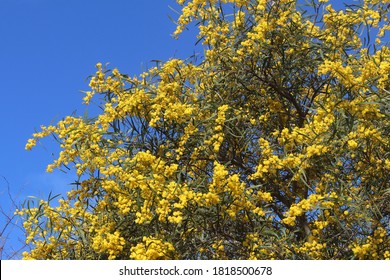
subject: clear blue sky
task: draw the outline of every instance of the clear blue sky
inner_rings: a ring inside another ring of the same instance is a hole
[[[109,63],[112,68],[117,67],[120,71],[131,75],[141,73],[153,59],[167,60],[172,57],[186,58],[194,53],[196,38],[188,32],[177,41],[171,37],[176,25],[168,17],[178,18],[169,6],[179,9],[174,0],[139,0],[0,0],[0,93],[2,106],[0,112],[0,207],[10,215],[12,211],[6,187],[10,187],[12,197],[18,202],[22,202],[27,196],[35,196],[45,199],[51,190],[54,194],[63,193],[70,189],[69,185],[75,178],[58,171],[48,175],[45,171],[46,167],[58,153],[58,148],[52,137],[31,151],[23,150],[27,140],[41,125],[48,125],[77,110],[77,114],[82,115],[85,109],[82,100],[83,94],[79,91],[88,90],[87,77],[95,72],[96,62]],[[13,229],[6,244],[6,251],[12,251],[11,246],[17,249],[21,244],[16,240],[21,235],[17,229]],[[5,222],[4,217],[0,214],[0,232]],[[3,252],[3,260],[7,257]]]

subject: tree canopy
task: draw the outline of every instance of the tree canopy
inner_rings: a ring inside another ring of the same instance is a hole
[[[91,90],[85,93],[84,103],[97,103],[101,110],[95,118],[68,116],[55,125],[45,126],[28,141],[25,149],[31,149],[40,138],[54,134],[61,148],[58,159],[48,166],[47,171],[64,166],[75,169],[78,176],[71,190],[53,207],[51,198],[17,210],[25,218],[26,240],[32,248],[23,255],[27,259],[390,259],[390,109],[390,52],[385,35],[390,28],[388,15],[390,0],[365,0],[338,8],[331,1],[253,0],[176,0],[182,6],[174,36],[178,36],[188,28],[198,28],[198,43],[202,44],[204,52],[200,55],[183,60],[175,58],[157,64],[139,76],[133,77],[99,63],[89,83]]]

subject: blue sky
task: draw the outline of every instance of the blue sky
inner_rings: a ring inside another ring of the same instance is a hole
[[[69,184],[75,178],[61,172],[46,173],[45,169],[58,153],[58,147],[51,137],[31,151],[23,150],[27,140],[42,125],[49,125],[76,111],[81,116],[86,108],[82,104],[83,90],[88,90],[87,77],[95,72],[96,62],[108,63],[112,68],[117,67],[122,72],[132,75],[141,73],[153,59],[166,60],[172,57],[186,58],[194,53],[196,38],[189,32],[183,34],[178,41],[170,37],[176,26],[168,17],[177,18],[177,16],[168,6],[179,9],[174,0],[146,0],[142,1],[128,0],[0,0],[0,93],[2,104],[0,112],[0,206],[8,215],[13,212],[7,190],[9,186],[13,198],[19,203],[29,196],[34,196],[45,199],[51,190],[53,194],[64,193],[70,188]],[[16,249],[21,245],[17,240],[21,233],[13,228],[6,243],[5,251]],[[0,232],[5,224],[4,216],[0,214]],[[3,253],[3,259],[8,257]]]

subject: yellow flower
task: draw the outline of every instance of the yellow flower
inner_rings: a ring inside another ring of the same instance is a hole
[[[349,140],[348,143],[348,147],[352,148],[350,149],[355,149],[358,145],[358,143],[354,140]]]

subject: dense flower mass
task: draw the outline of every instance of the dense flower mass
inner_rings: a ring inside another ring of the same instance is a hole
[[[123,74],[117,69],[110,70],[99,63],[83,100],[87,104],[96,98],[102,110],[95,118],[67,117],[53,126],[45,126],[28,141],[25,149],[30,149],[43,137],[54,135],[62,148],[58,158],[48,166],[47,171],[64,166],[75,169],[78,178],[73,187],[55,208],[48,200],[17,211],[25,218],[24,226],[31,249],[23,255],[27,259],[390,259],[390,50],[386,42],[389,29],[389,0],[368,0],[341,8],[332,1],[311,1],[273,0],[177,0],[182,8],[174,35],[178,37],[192,21],[199,30],[198,37],[204,48],[203,56],[189,60],[174,59],[161,63],[135,78]]]

